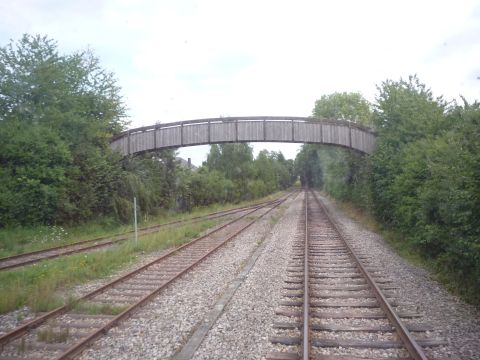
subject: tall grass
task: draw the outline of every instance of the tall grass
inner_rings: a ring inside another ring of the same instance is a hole
[[[91,239],[99,237],[116,235],[127,232],[132,230],[132,224],[121,224],[111,218],[106,217],[88,223],[72,226],[45,226],[8,228],[0,229],[0,257],[8,256],[72,243],[83,240]],[[216,204],[206,207],[194,208],[190,213],[180,213],[172,211],[164,211],[154,216],[149,215],[141,216],[139,228],[166,223],[178,220],[187,220],[193,217],[206,215],[213,212],[231,209],[236,207],[247,206],[279,197],[284,192],[277,192],[266,197],[255,201],[251,201],[234,204]]]

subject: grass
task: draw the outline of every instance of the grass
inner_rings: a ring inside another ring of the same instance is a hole
[[[111,236],[121,234],[132,230],[132,224],[120,224],[110,218],[106,217],[83,224],[72,226],[44,226],[8,228],[0,229],[0,257],[4,257],[48,248],[52,247],[105,236]],[[201,207],[193,209],[190,213],[178,213],[171,211],[164,211],[155,216],[147,216],[142,219],[138,229],[154,225],[162,224],[178,220],[187,220],[193,217],[206,215],[213,212],[227,210],[238,207],[247,206],[279,197],[284,192],[277,192],[266,197],[252,201],[247,201],[235,204],[216,204],[206,207]]]
[[[83,302],[78,302],[72,308],[73,312],[81,314],[96,315],[117,315],[126,310],[128,306],[124,305],[122,306],[118,305],[104,304],[99,304]]]
[[[127,264],[134,262],[137,257],[143,254],[182,244],[197,236],[202,231],[216,224],[221,220],[211,220],[193,224],[169,228],[157,233],[146,235],[139,238],[138,245],[133,240],[124,242],[117,246],[101,251],[79,254],[38,263],[31,266],[14,270],[0,272],[0,314],[28,305],[34,312],[47,311],[62,305],[66,302],[58,293],[59,289],[69,291],[73,286],[110,275]]]
[[[53,328],[53,326],[49,326],[48,328],[43,330],[39,330],[37,333],[37,337],[38,341],[49,343],[51,344],[56,343],[63,343],[67,341],[69,334],[69,327],[56,331]]]

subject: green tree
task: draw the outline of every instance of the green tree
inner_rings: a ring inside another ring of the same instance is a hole
[[[395,176],[389,189],[391,193],[393,218],[391,223],[418,252],[436,263],[441,274],[452,278],[457,288],[475,302],[480,302],[480,222],[477,215],[480,210],[480,144],[478,140],[480,133],[480,110],[478,104],[471,106],[465,103],[465,107],[456,107],[445,114],[449,128],[436,135],[429,134],[414,142],[409,143],[404,146],[399,164],[400,172]]]
[[[371,107],[368,101],[359,93],[349,93],[345,92],[341,93],[336,92],[328,95],[323,95],[320,99],[315,101],[315,106],[313,110],[313,116],[323,118],[327,118],[345,120],[365,125],[371,125],[372,117]]]
[[[346,149],[322,145],[317,146],[311,145],[304,145],[310,153],[314,147],[317,151],[317,156],[320,166],[317,170],[311,165],[307,173],[317,172],[317,176],[321,176],[321,180],[315,182],[323,187],[323,189],[338,199],[353,201],[359,205],[365,207],[369,206],[370,199],[368,189],[369,164],[366,156],[358,154]],[[367,100],[359,93],[348,93],[344,92],[325,95],[315,102],[315,106],[313,110],[313,116],[316,118],[324,118],[344,120],[371,126],[372,124],[372,115],[371,106]]]
[[[295,161],[295,173],[299,176],[302,186],[307,187],[317,187],[321,188],[323,185],[323,178],[322,165],[319,158],[318,153],[319,149],[318,146],[310,144],[304,144],[297,155]]]
[[[111,197],[120,169],[109,150],[108,141],[111,136],[125,127],[125,109],[114,76],[101,68],[98,60],[89,50],[68,55],[59,55],[56,42],[46,37],[25,35],[17,42],[11,42],[0,50],[0,132],[4,135],[0,147],[4,193],[0,207],[0,226],[12,223],[49,223],[59,221],[74,221],[83,220],[110,212],[113,205]],[[21,159],[24,175],[18,177],[17,159]],[[16,217],[11,216],[19,211],[13,208],[33,209],[22,212]],[[15,204],[7,200],[15,197],[20,203]],[[32,211],[43,206],[43,211]],[[23,157],[22,152],[33,155]],[[42,142],[50,145],[46,149]]]
[[[388,80],[381,85],[374,114],[373,121],[378,132],[376,150],[372,158],[372,192],[375,215],[386,223],[393,223],[395,218],[392,204],[397,201],[391,188],[395,179],[402,171],[402,159],[407,145],[423,138],[439,134],[447,125],[444,113],[445,106],[442,99],[434,99],[431,91],[421,84],[417,77],[411,76],[408,81],[402,80],[396,82]]]
[[[68,148],[55,132],[45,127],[27,125],[17,121],[13,121],[0,124],[0,182],[1,186],[0,197],[0,225],[17,223],[19,221],[33,223],[43,220],[51,221],[55,218],[57,206],[66,192],[67,184],[65,169],[71,161],[70,153]]]
[[[248,199],[248,179],[252,177],[253,149],[249,144],[240,143],[236,144],[228,144],[212,145],[211,150],[207,158],[206,165],[210,170],[216,170],[224,174],[225,178],[235,183],[235,190],[237,193],[235,198],[240,199]]]

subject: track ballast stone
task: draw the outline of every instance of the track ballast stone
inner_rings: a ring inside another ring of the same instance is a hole
[[[262,359],[268,351],[270,344],[268,340],[273,333],[274,312],[278,302],[283,284],[283,275],[291,254],[292,242],[296,233],[303,200],[303,194],[296,198],[265,240],[267,245],[247,277],[227,306],[224,312],[215,324],[192,359],[198,360],[213,359]]]
[[[278,208],[231,241],[162,292],[151,302],[133,315],[119,326],[110,330],[107,336],[101,338],[81,355],[80,359],[132,359],[169,358],[177,351],[186,340],[196,325],[210,309],[229,283],[236,277],[242,265],[258,245],[257,240],[272,228],[271,217],[276,216],[282,211]]]

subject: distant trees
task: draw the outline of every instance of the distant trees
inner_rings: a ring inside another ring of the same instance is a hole
[[[252,147],[247,144],[221,144],[219,145],[211,145],[210,152],[202,167],[193,172],[189,172],[184,183],[188,187],[192,205],[206,205],[218,202],[234,202],[257,198],[291,186],[296,179],[293,169],[293,161],[285,159],[281,153],[262,150],[254,160]]]
[[[297,175],[299,176],[302,187],[314,187],[323,188],[324,184],[324,179],[322,167],[323,163],[320,159],[319,155],[320,147],[317,145],[308,144],[304,144],[299,152],[296,157],[295,162],[295,170]]]
[[[316,101],[313,111],[313,116],[318,117],[332,119],[345,120],[365,125],[371,124],[371,120],[372,114],[369,102],[359,93],[346,92],[340,93],[336,92],[328,95],[322,95],[320,99]]]
[[[447,106],[443,98],[434,98],[431,91],[414,76],[397,81],[387,80],[378,87],[378,94],[372,112],[366,117],[364,101],[355,96],[333,94],[322,98],[315,103],[314,115],[334,117],[348,120],[369,119],[365,123],[375,127],[378,135],[376,150],[372,156],[360,156],[341,149],[335,149],[322,146],[305,145],[296,158],[297,172],[309,170],[322,177],[321,186],[334,197],[352,202],[370,211],[386,226],[393,229],[403,237],[405,243],[433,262],[441,276],[449,279],[449,283],[473,302],[480,303],[480,180],[480,103]],[[319,171],[313,165],[302,166],[305,156],[316,151],[318,155]],[[358,100],[359,106],[348,105],[342,106],[341,100],[348,104]],[[345,109],[346,114],[336,114],[332,109]]]
[[[365,194],[363,185],[368,179],[364,168],[368,168],[365,157],[345,149],[326,145],[319,145],[305,144],[296,158],[296,166],[297,172],[305,185],[323,188],[337,198],[344,200],[356,200],[360,203],[367,203],[368,199]],[[372,115],[371,106],[365,98],[359,93],[344,93],[324,95],[316,101],[312,114],[315,118],[323,118],[343,120],[369,125],[372,121]]]

